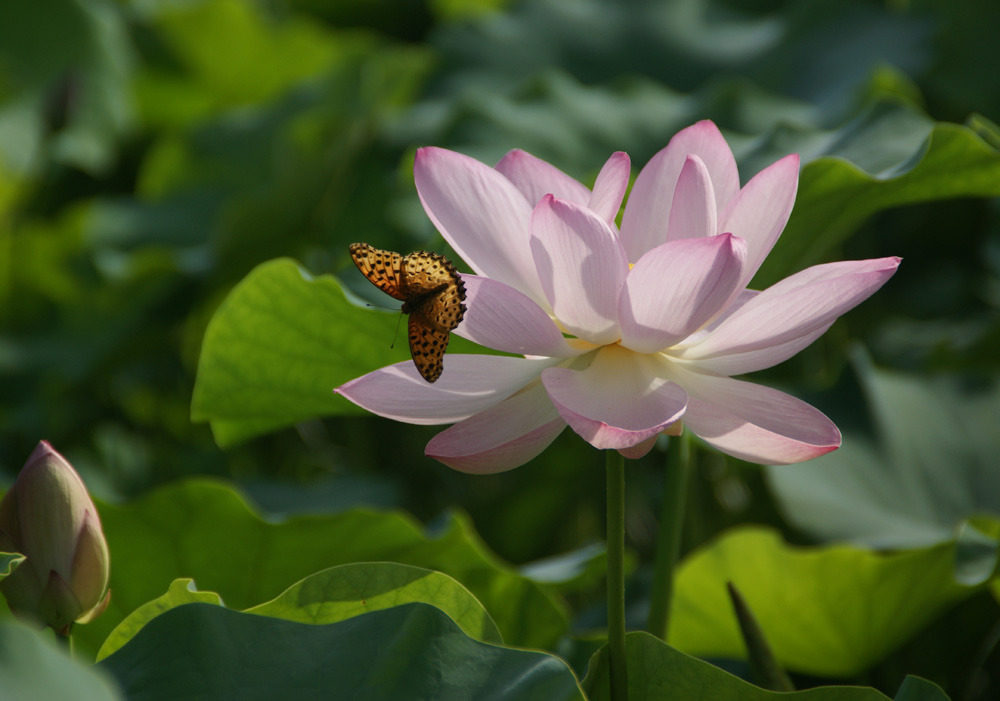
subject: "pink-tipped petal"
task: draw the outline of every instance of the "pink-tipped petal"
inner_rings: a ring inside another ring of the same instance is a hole
[[[744,186],[730,204],[721,218],[719,227],[720,231],[730,232],[745,239],[748,245],[747,268],[744,273],[743,286],[747,284],[756,272],[782,232],[792,210],[798,186],[799,158],[796,153],[783,158],[761,171]]]
[[[544,303],[541,287],[535,273],[528,238],[528,228],[532,206],[520,191],[501,173],[472,158],[440,148],[426,147],[417,150],[414,166],[414,178],[419,197],[428,216],[442,235],[475,272],[501,281]]]
[[[501,282],[478,276],[462,275],[466,290],[466,310],[463,320],[454,333],[481,345],[504,352],[537,356],[574,357],[584,351],[571,348],[548,314],[527,296]]]
[[[714,189],[717,215],[721,213],[739,190],[739,177],[735,159],[728,145],[716,126],[706,119],[677,133],[663,150],[657,153],[641,171],[634,184],[622,219],[621,236],[629,261],[636,261],[646,252],[666,241],[668,224],[674,191],[681,171],[689,155],[697,155],[707,168]]]
[[[623,152],[615,152],[607,161],[598,175],[595,182],[592,195],[589,201],[589,208],[613,225],[620,209],[628,184],[630,172],[630,158]]]
[[[557,363],[558,359],[528,359],[499,356],[450,354],[445,356],[443,375],[434,384],[427,383],[419,374],[410,360],[384,367],[348,382],[333,390],[355,404],[375,414],[407,423],[430,425],[457,422],[497,404],[536,378],[543,369]]]
[[[516,149],[507,153],[496,165],[495,169],[509,179],[525,197],[533,208],[547,193],[586,207],[591,198],[591,191],[584,185],[554,166],[520,149]]]
[[[877,291],[895,272],[900,262],[897,257],[856,261],[846,261],[814,266],[789,277],[758,294],[732,314],[699,343],[689,346],[677,355],[703,368],[729,375],[746,373],[770,367],[787,359],[813,342],[841,315]]]
[[[708,170],[703,161],[697,155],[689,155],[681,169],[673,195],[667,232],[667,241],[713,236],[717,233],[718,215],[714,191]]]
[[[659,434],[651,436],[644,441],[628,448],[619,449],[619,453],[624,457],[628,459],[640,459],[650,452],[657,440]]]
[[[787,464],[801,462],[822,455],[839,447],[841,440],[840,431],[823,413],[803,401],[772,388],[730,378],[687,371],[675,366],[673,377],[688,392],[689,400],[683,423],[696,435],[723,452],[743,460],[763,464]]]
[[[555,315],[569,332],[594,344],[610,343],[618,339],[617,302],[621,287],[628,271],[628,265],[615,231],[591,210],[546,195],[535,209],[531,221],[531,248],[545,295]]]
[[[595,356],[591,364],[583,370],[575,370],[564,367],[551,367],[542,372],[542,383],[560,414],[575,432],[598,449],[628,449],[646,441],[680,418],[684,412],[688,397],[682,388],[658,376],[658,361],[655,357],[635,353],[615,345],[602,348]]]
[[[662,245],[645,254],[635,265],[626,279],[619,302],[619,314],[622,345],[639,352],[650,353],[658,351],[686,338],[716,315],[736,292],[741,279],[746,257],[746,247],[742,240],[727,234],[718,236],[674,241]]]
[[[539,381],[493,407],[470,417],[437,434],[426,446],[426,454],[459,471],[478,474],[502,472],[522,465],[541,453],[563,430],[566,424],[548,397]]]

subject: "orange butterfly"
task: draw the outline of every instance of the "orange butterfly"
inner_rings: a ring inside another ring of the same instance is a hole
[[[413,361],[421,376],[429,383],[435,382],[442,374],[444,353],[449,341],[449,332],[458,326],[464,315],[466,294],[463,282],[454,265],[441,255],[424,251],[415,252],[404,256],[391,251],[376,249],[366,243],[353,243],[349,248],[352,258],[359,269],[372,283],[392,297],[403,301],[402,311],[409,315],[408,329],[409,345]]]

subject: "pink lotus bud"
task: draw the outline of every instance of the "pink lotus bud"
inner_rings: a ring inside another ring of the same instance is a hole
[[[0,550],[21,553],[27,557],[10,576],[0,581],[0,589],[14,613],[32,616],[61,633],[66,633],[73,621],[88,622],[104,611],[108,601],[109,554],[97,511],[80,477],[69,463],[45,441],[41,441],[30,456],[14,484],[0,502]]]

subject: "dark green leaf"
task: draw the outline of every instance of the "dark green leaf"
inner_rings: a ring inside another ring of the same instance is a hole
[[[959,197],[986,197],[1000,195],[1000,150],[970,128],[956,124],[936,123],[912,108],[893,103],[875,105],[862,116],[833,133],[781,130],[755,154],[746,154],[741,164],[753,173],[785,153],[800,152],[804,160],[795,207],[783,234],[753,281],[757,290],[809,265],[821,262],[834,246],[844,241],[864,219],[879,211],[903,205]]]
[[[667,645],[657,638],[644,632],[636,632],[626,635],[627,660],[630,701],[700,701],[704,699],[724,699],[728,701],[778,701],[788,699],[794,701],[888,701],[887,697],[874,689],[861,687],[830,686],[795,692],[777,692],[761,689],[708,663],[684,654]],[[606,646],[592,660],[584,685],[589,701],[610,701]]]
[[[442,573],[410,566],[384,562],[342,565],[318,572],[294,584],[275,599],[246,610],[247,613],[313,624],[333,623],[366,613],[412,602],[428,603],[443,611],[469,636],[485,642],[502,643],[499,631],[479,602],[455,580]],[[200,602],[223,606],[222,600],[213,592],[201,592],[194,589],[193,579],[174,580],[166,594],[136,609],[118,625],[102,646],[97,656],[98,662],[116,651],[136,635],[148,622],[166,611],[185,604]]]
[[[291,701],[335,698],[395,701],[408,698],[471,699],[584,699],[574,676],[562,660],[543,653],[502,648],[468,638],[445,614],[430,605],[410,604],[371,613],[328,625],[313,625],[242,613],[200,603],[178,607],[152,620],[130,643],[100,664],[116,676],[132,701],[170,699],[280,699]]]
[[[192,603],[204,603],[223,606],[221,598],[214,592],[197,591],[193,580],[189,578],[180,578],[171,583],[167,592],[153,600],[138,607],[119,623],[105,640],[95,658],[100,661],[119,649],[138,633],[148,622],[165,612],[182,605]]]
[[[341,565],[318,572],[294,584],[277,598],[246,610],[247,613],[316,624],[332,623],[370,612],[414,602],[430,604],[443,611],[470,637],[485,642],[503,644],[500,632],[483,607],[468,590],[448,575],[422,568],[386,562]]]
[[[275,524],[261,519],[236,492],[220,483],[196,480],[177,483],[123,506],[104,504],[99,507],[112,558],[111,587],[113,592],[108,610],[96,621],[73,631],[83,650],[96,651],[113,627],[135,609],[161,595],[176,578],[190,577],[205,591],[216,592],[231,609],[246,609],[276,597],[289,586],[318,571],[340,564],[380,561],[397,562],[442,572],[456,579],[483,604],[508,645],[543,647],[552,645],[565,631],[568,622],[564,606],[549,592],[505,566],[481,545],[465,518],[454,516],[431,538],[411,518],[400,513],[354,510],[326,516],[297,516]]]
[[[921,678],[913,676],[907,676],[893,700],[894,701],[949,701],[949,697],[936,684]]]

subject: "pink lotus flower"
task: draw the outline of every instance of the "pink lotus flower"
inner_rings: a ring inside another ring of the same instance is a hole
[[[425,210],[442,235],[477,274],[463,276],[468,295],[465,319],[454,332],[485,346],[522,357],[448,354],[441,379],[432,386],[421,379],[410,361],[375,370],[334,390],[377,415],[415,424],[454,424],[430,440],[425,453],[456,469],[480,474],[516,468],[542,452],[567,425],[598,449],[616,449],[632,459],[646,454],[660,432],[678,433],[682,425],[722,452],[757,463],[780,464],[804,461],[838,448],[841,433],[823,413],[786,393],[729,377],[774,366],[810,344],[842,314],[875,292],[897,270],[898,257],[811,266],[759,293],[745,288],[779,236],[791,212],[798,181],[798,156],[787,156],[757,174],[741,190],[734,155],[713,123],[702,121],[678,133],[638,174],[618,229],[614,223],[627,188],[630,166],[627,154],[615,152],[605,164],[591,190],[545,162],[515,149],[492,168],[461,154],[437,148],[420,148],[415,161],[415,184]]]

